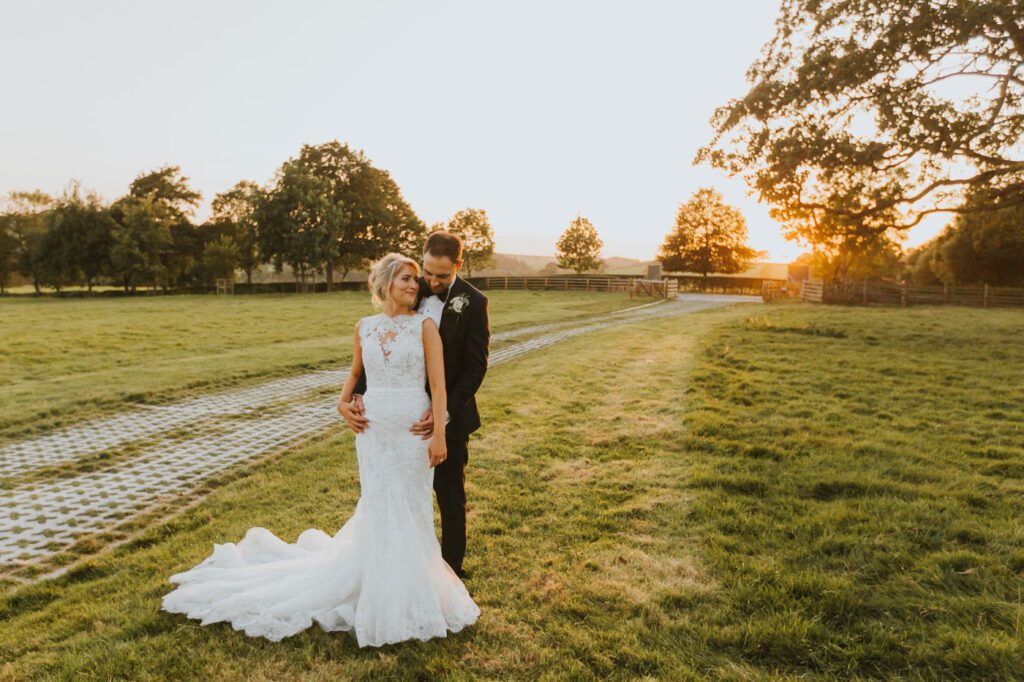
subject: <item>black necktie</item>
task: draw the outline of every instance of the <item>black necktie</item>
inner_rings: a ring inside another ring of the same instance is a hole
[[[445,288],[442,292],[438,294],[433,294],[436,295],[442,302],[446,302],[449,292],[450,288]]]

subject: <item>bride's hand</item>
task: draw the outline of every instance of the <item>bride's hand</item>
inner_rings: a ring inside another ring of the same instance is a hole
[[[428,450],[430,465],[432,467],[439,465],[447,458],[447,449],[446,442],[444,438],[433,437],[430,442]]]
[[[361,396],[355,395],[350,403],[343,402],[339,396],[338,411],[345,420],[350,429],[356,433],[360,433],[366,429],[368,425],[368,420],[365,416],[365,410]]]

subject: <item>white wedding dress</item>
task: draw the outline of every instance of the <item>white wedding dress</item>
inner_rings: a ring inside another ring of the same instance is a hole
[[[423,314],[389,316],[381,314],[362,319],[359,332],[368,387],[363,399],[370,426],[355,438],[361,493],[353,515],[333,537],[317,529],[306,529],[292,545],[262,527],[250,528],[239,543],[215,544],[213,553],[201,563],[168,579],[179,586],[162,599],[163,610],[184,614],[205,624],[225,621],[248,635],[278,641],[310,627],[314,621],[325,631],[351,630],[360,647],[445,636],[477,621],[480,611],[461,581],[442,557],[433,522],[432,470],[428,461],[427,441],[407,431],[429,406],[422,335]]]

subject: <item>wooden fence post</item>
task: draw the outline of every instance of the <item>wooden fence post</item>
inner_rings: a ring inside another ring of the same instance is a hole
[[[989,307],[990,297],[990,288],[987,283],[983,285],[983,307]]]
[[[949,305],[949,299],[948,282],[944,281],[943,284],[943,305]]]
[[[901,286],[901,305],[906,307],[908,300],[907,302],[908,294],[907,287],[907,283],[904,281]]]
[[[867,306],[868,300],[868,284],[866,279],[863,284],[862,293],[862,304]]]

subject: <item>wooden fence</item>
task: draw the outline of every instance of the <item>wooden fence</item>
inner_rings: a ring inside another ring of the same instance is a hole
[[[472,278],[470,282],[481,289],[532,290],[542,291],[546,290],[579,291],[629,292],[634,280],[639,280],[639,277],[590,276],[567,277],[494,277]]]
[[[801,296],[804,301],[860,305],[877,304],[902,305],[953,305],[987,307],[1024,307],[1024,289],[991,287],[987,285],[977,286],[922,286],[892,282],[866,282],[826,283],[804,282]]]
[[[634,282],[647,280],[637,276],[624,276],[592,275],[594,276],[512,277],[475,277],[470,279],[471,283],[482,289],[590,291],[628,292],[635,286]],[[706,278],[698,276],[675,276],[669,275],[657,281],[669,282],[670,296],[680,291],[690,291],[757,295],[761,293],[763,280],[759,278],[738,278],[718,276],[710,276]]]
[[[824,285],[820,282],[815,282],[805,281],[801,288],[801,297],[806,301],[819,303],[824,302],[823,296],[824,290]]]
[[[680,291],[687,291],[709,293],[740,294],[749,295],[761,295],[764,283],[769,282],[780,285],[784,284],[786,280],[775,280],[760,278],[713,275],[705,277],[697,275],[669,275],[668,277],[678,282]]]
[[[769,302],[781,298],[802,297],[801,282],[797,281],[763,280],[761,288],[761,294],[763,302]]]

